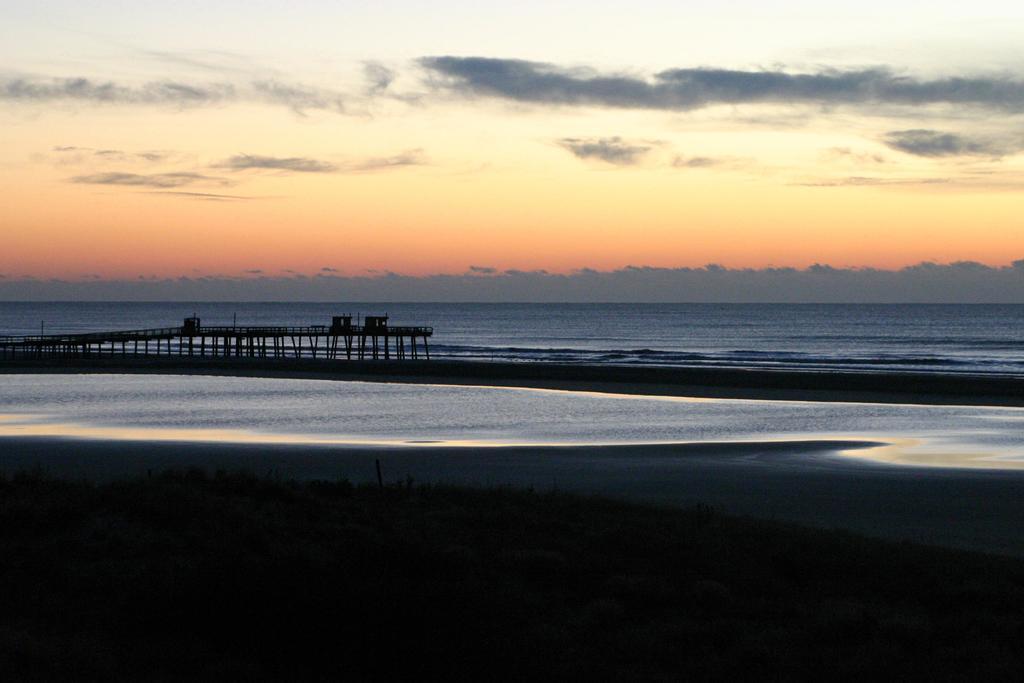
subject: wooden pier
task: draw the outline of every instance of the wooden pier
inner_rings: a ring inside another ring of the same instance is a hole
[[[117,355],[175,355],[184,357],[313,358],[332,360],[430,359],[428,340],[433,334],[433,327],[411,326],[389,326],[387,316],[367,316],[361,324],[353,325],[351,316],[334,316],[331,325],[295,326],[226,326],[204,327],[198,317],[187,318],[181,327],[57,335],[0,336],[0,359],[57,357],[66,358],[84,358]]]

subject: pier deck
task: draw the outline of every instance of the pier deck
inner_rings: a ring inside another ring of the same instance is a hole
[[[388,326],[386,316],[368,316],[364,324],[353,325],[350,316],[337,316],[331,325],[288,326],[201,326],[199,318],[187,318],[181,327],[172,327],[72,334],[0,336],[0,358],[93,357],[116,355],[169,355],[200,357],[312,358],[355,360],[374,359],[430,359],[428,340],[433,335],[433,328],[424,326]]]

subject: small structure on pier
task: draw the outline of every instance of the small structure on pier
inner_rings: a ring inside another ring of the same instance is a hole
[[[421,326],[388,326],[388,316],[367,316],[362,325],[352,325],[352,315],[333,316],[331,325],[242,327],[232,326],[203,327],[199,317],[187,317],[180,327],[64,335],[0,336],[0,358],[38,357],[90,357],[100,355],[174,355],[195,357],[320,358],[331,360],[377,360],[430,359],[428,342],[434,328]]]

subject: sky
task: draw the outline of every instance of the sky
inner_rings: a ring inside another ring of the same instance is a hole
[[[904,297],[956,299],[961,278],[987,272],[994,280],[964,298],[1013,300],[1024,285],[1024,50],[1019,46],[1024,4],[1007,2],[674,2],[526,1],[499,6],[476,2],[15,2],[0,0],[0,298],[157,295],[304,297],[344,296],[386,278],[407,288],[388,295],[412,300],[444,281],[436,296],[538,299],[570,294],[557,282],[589,282],[594,271],[614,286],[603,297],[695,300],[725,273],[757,273],[765,287],[779,273],[855,273],[842,281],[883,296],[894,273],[915,282],[922,264],[942,276],[932,289],[907,288]],[[636,272],[676,273],[653,289],[636,288]],[[747,275],[745,286],[721,297],[764,295]]]

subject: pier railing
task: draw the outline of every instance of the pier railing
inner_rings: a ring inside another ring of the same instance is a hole
[[[82,343],[117,340],[152,339],[180,336],[184,328],[180,327],[172,328],[158,328],[138,330],[63,334],[39,335],[0,336],[0,345],[11,344],[45,344],[65,342],[70,343]]]
[[[172,355],[205,357],[318,358],[356,360],[368,358],[379,359],[429,358],[428,338],[433,335],[433,328],[426,326],[351,325],[271,326],[201,326],[187,322],[185,326],[130,330],[68,334],[0,336],[0,358],[57,356],[62,357],[90,357],[94,355]]]

